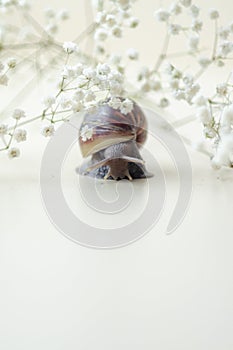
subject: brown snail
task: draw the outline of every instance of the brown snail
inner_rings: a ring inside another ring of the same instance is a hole
[[[130,180],[137,178],[144,178],[151,175],[145,170],[144,162],[139,152],[139,148],[145,143],[147,136],[147,123],[145,115],[139,106],[133,101],[133,108],[131,112],[124,114],[118,109],[114,109],[106,103],[98,107],[94,113],[87,113],[84,117],[79,133],[79,141],[80,147],[83,157],[91,156],[91,159],[83,164],[79,170],[79,174],[108,179],[115,179],[115,180],[127,178]]]

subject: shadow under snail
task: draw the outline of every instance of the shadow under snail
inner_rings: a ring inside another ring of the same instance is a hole
[[[94,113],[87,113],[85,116],[79,131],[79,141],[81,152],[84,158],[91,156],[90,160],[86,161],[78,170],[79,174],[105,179],[112,179],[116,180],[123,179],[131,179],[145,178],[151,176],[146,170],[143,160],[139,152],[140,147],[145,143],[147,136],[147,123],[145,115],[139,106],[133,101],[133,108],[131,112],[124,114],[118,109],[114,109],[106,103],[100,105]],[[125,100],[121,97],[121,101]]]

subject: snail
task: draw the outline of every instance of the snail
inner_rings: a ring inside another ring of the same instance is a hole
[[[80,174],[99,178],[119,180],[120,179],[132,179],[149,177],[151,175],[146,171],[143,160],[139,152],[140,147],[145,143],[147,136],[147,120],[141,108],[132,100],[133,106],[132,111],[126,114],[121,113],[120,109],[115,109],[109,106],[106,102],[99,106],[95,112],[86,114],[79,131],[79,143],[82,154],[84,158],[91,156],[91,159],[83,164],[78,170]],[[125,100],[121,97],[121,101]]]

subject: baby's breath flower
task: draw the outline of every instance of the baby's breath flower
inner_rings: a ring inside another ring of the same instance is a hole
[[[169,106],[169,100],[165,97],[161,98],[161,99],[159,103],[159,105],[161,108],[165,108]]]
[[[60,97],[60,101],[59,103],[62,109],[67,109],[71,107],[72,103],[72,101],[69,97],[62,95],[61,99]]]
[[[116,37],[119,38],[123,37],[122,36],[122,29],[118,26],[117,25],[113,27],[111,31],[111,34]]]
[[[226,41],[225,39],[225,41],[221,43],[219,47],[219,51],[220,55],[224,57],[228,55],[228,54],[232,52],[233,48],[233,43],[230,41]]]
[[[69,19],[70,15],[69,17],[69,13],[68,10],[64,9],[62,9],[58,12],[57,17],[62,20],[66,20]]]
[[[47,96],[43,99],[43,103],[46,108],[50,108],[55,104],[56,100],[57,99],[53,96]]]
[[[177,3],[172,3],[170,7],[170,13],[176,15],[180,14],[182,11],[182,10],[181,6]]]
[[[198,59],[198,63],[199,63],[201,67],[205,68],[209,66],[208,65],[212,62],[211,61],[209,58],[205,57],[201,57]]]
[[[226,39],[227,39],[230,33],[230,29],[227,27],[221,27],[219,30],[219,36],[220,38],[225,40]]]
[[[133,102],[129,99],[128,98],[123,101],[122,102],[120,108],[121,113],[126,115],[127,114],[132,111],[133,107]]]
[[[22,129],[17,129],[15,132],[14,137],[17,142],[21,142],[26,141],[27,135],[27,134],[26,130]]]
[[[170,13],[167,11],[161,8],[159,9],[158,10],[154,12],[154,16],[158,21],[162,21],[166,22],[169,18],[170,17]]]
[[[72,111],[75,113],[81,112],[82,111],[84,107],[82,102],[75,100],[73,100],[72,103]]]
[[[169,33],[173,35],[178,35],[180,32],[182,28],[180,25],[176,24],[170,24],[168,28]]]
[[[94,92],[90,90],[86,92],[85,97],[85,101],[88,102],[94,101],[96,98],[96,96]]]
[[[204,96],[200,95],[196,95],[198,96],[195,96],[192,102],[195,104],[193,105],[200,106],[205,106],[207,104],[207,100]]]
[[[7,125],[3,124],[1,124],[0,127],[0,136],[3,135],[5,135],[7,132]]]
[[[53,125],[52,124],[48,126],[46,126],[44,127],[41,132],[43,136],[48,137],[53,136],[55,131],[55,129]]]
[[[216,87],[216,91],[218,95],[222,96],[226,96],[228,91],[228,87],[226,83],[221,83],[223,84],[218,84]]]
[[[226,126],[231,127],[229,126],[233,125],[233,104],[232,104],[228,106],[225,106],[222,114],[221,123],[222,126]]]
[[[189,9],[191,16],[195,18],[199,16],[200,8],[199,10],[199,6],[198,8],[197,6],[193,4],[192,6],[191,4],[190,11]]]
[[[15,58],[9,58],[7,61],[7,63],[8,67],[12,69],[15,68],[17,62]]]
[[[51,8],[46,8],[45,7],[44,12],[46,16],[46,17],[50,18],[54,18],[56,14],[55,10]]]
[[[197,112],[197,116],[201,123],[202,122],[204,124],[208,124],[211,120],[211,115],[209,110],[206,106],[202,106],[198,108]]]
[[[185,94],[184,90],[180,89],[176,90],[173,94],[174,98],[178,100],[182,100],[185,99]]]
[[[85,141],[92,139],[93,133],[93,128],[88,127],[88,125],[84,125],[86,126],[83,126],[80,132],[80,136],[83,142],[87,142]]]
[[[109,65],[105,63],[103,64],[98,64],[97,68],[96,71],[97,69],[97,74],[102,75],[108,75],[110,73],[111,69]]]
[[[25,111],[21,109],[15,109],[13,112],[13,113],[12,117],[17,120],[21,119],[22,118],[26,117]]]
[[[73,42],[64,42],[63,47],[64,51],[69,54],[71,54],[76,51],[77,51],[77,44]]]
[[[219,12],[215,9],[210,9],[209,12],[210,19],[215,19],[219,18]]]
[[[11,159],[16,158],[20,156],[20,150],[18,148],[14,147],[13,147],[9,149],[8,152],[8,157]]]
[[[129,59],[133,60],[137,60],[139,56],[139,54],[137,50],[133,48],[129,48],[126,53]]]
[[[199,35],[193,35],[189,37],[188,45],[191,51],[196,51],[198,49],[199,39]]]
[[[112,97],[108,103],[108,105],[114,109],[120,109],[121,105],[121,101],[120,99],[116,97]]]
[[[161,87],[161,82],[158,80],[152,80],[151,82],[150,80],[150,85],[152,90],[156,91],[160,90],[162,86]]]
[[[4,85],[7,86],[8,84],[8,80],[9,80],[6,74],[1,74],[0,77],[0,85]]]
[[[97,41],[105,41],[107,39],[108,35],[108,31],[106,29],[102,28],[98,28],[95,33],[94,35],[94,39]]]
[[[192,0],[180,0],[180,3],[185,7],[189,7],[191,4]]]
[[[76,92],[73,94],[73,100],[75,101],[79,101],[83,99],[84,97],[84,91],[82,89],[78,88],[74,91]]]
[[[127,24],[130,28],[134,28],[138,26],[139,22],[139,19],[136,17],[131,17],[131,19],[130,17],[127,23]]]
[[[192,24],[191,29],[196,32],[198,32],[202,30],[203,22],[197,19],[194,19],[192,22]]]

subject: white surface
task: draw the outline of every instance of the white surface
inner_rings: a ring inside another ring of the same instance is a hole
[[[44,139],[32,131],[34,136],[29,145],[24,147],[22,159],[11,162],[1,157],[0,208],[1,217],[0,250],[0,350],[94,350],[142,350],[187,350],[233,350],[233,301],[233,254],[232,217],[233,179],[232,170],[224,169],[220,172],[214,172],[210,167],[205,157],[188,149],[192,160],[193,174],[193,195],[189,210],[182,224],[172,236],[165,236],[164,234],[177,193],[177,176],[171,161],[164,161],[164,170],[168,186],[168,197],[163,214],[155,228],[143,238],[132,245],[117,250],[103,251],[88,249],[75,244],[64,237],[52,226],[42,206],[38,177],[40,166],[39,160],[42,155],[45,144]],[[214,1],[219,8],[228,2]],[[67,183],[67,192],[72,190],[73,182]],[[148,11],[155,6],[148,0]],[[191,124],[186,131],[192,133],[193,128]]]

